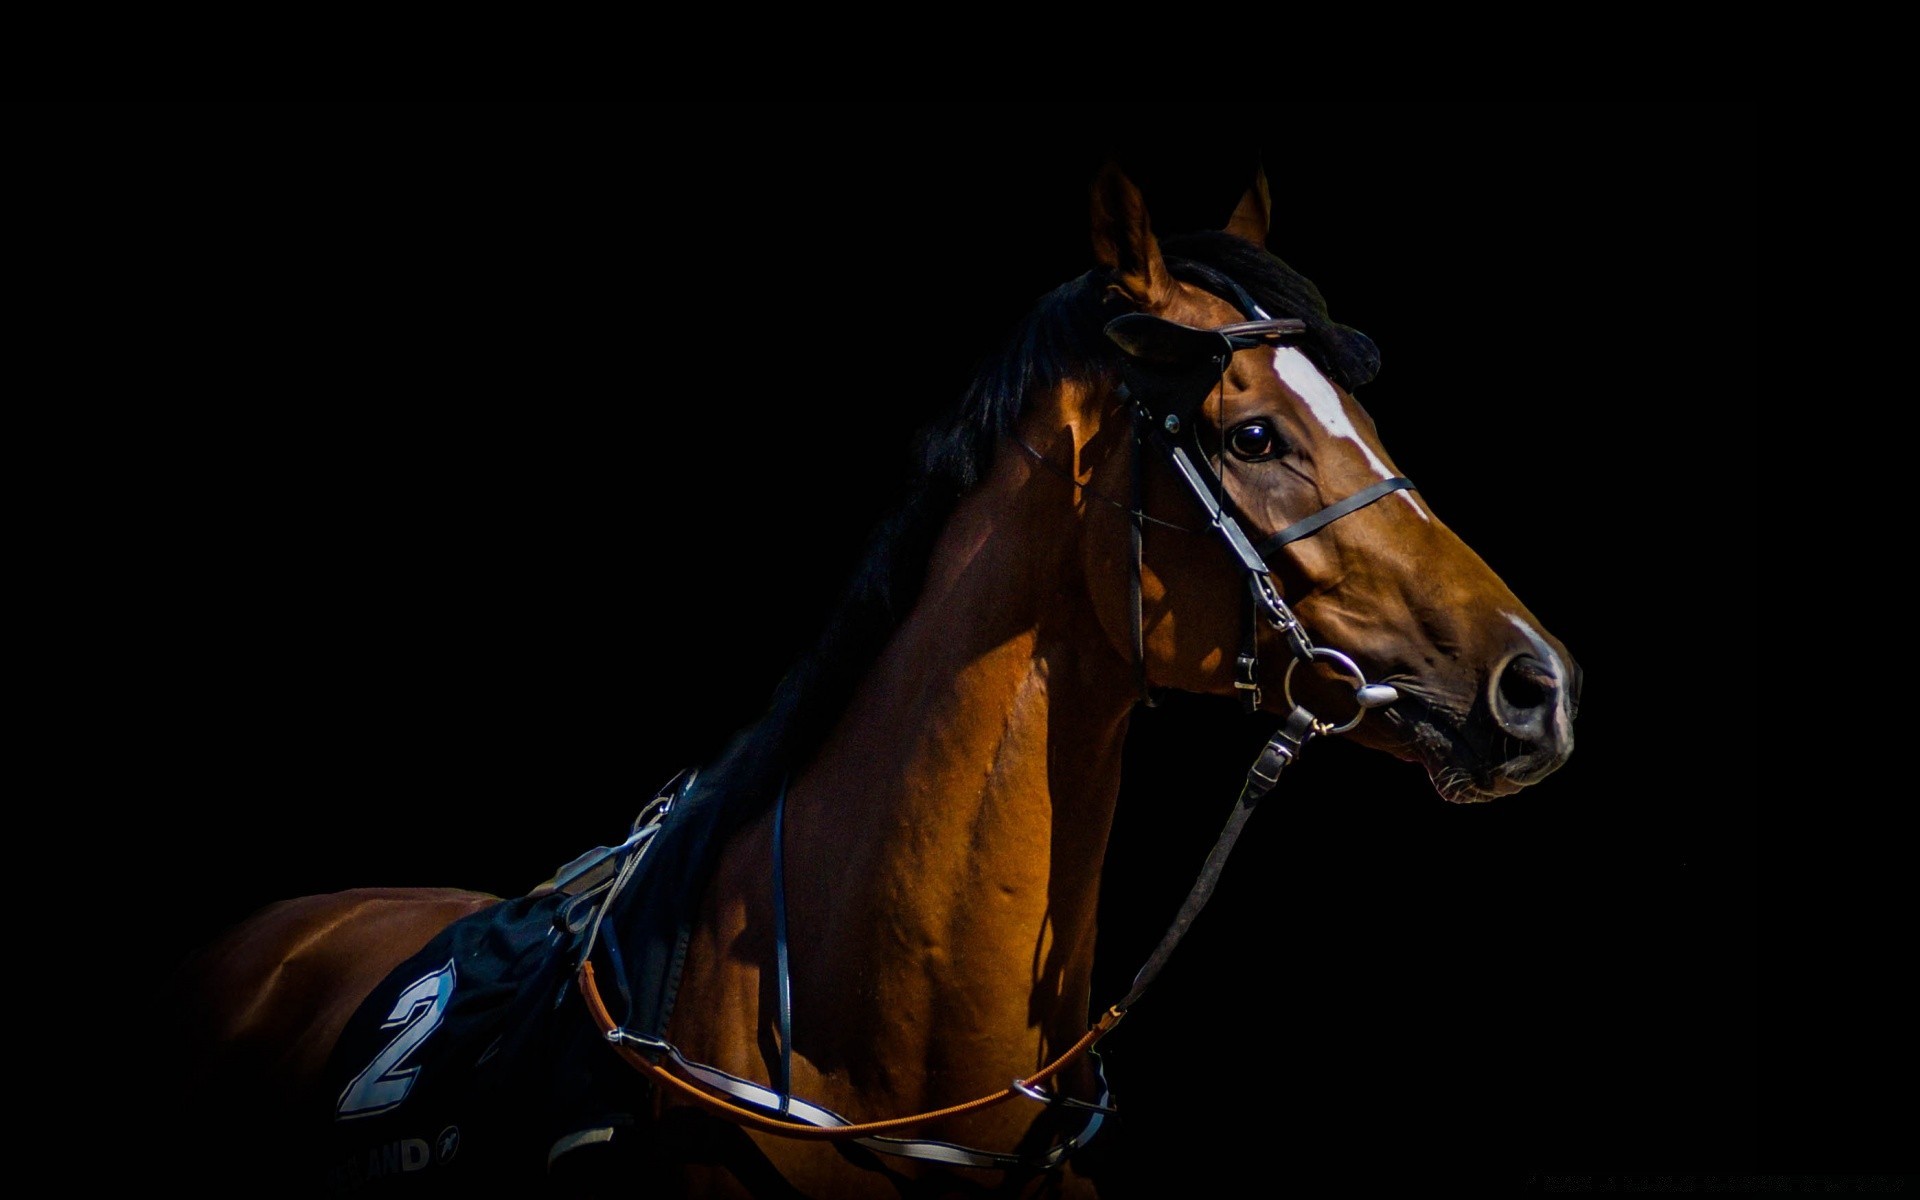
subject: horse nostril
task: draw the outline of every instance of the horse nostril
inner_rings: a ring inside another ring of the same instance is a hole
[[[1509,710],[1518,713],[1535,712],[1548,706],[1559,683],[1557,676],[1545,665],[1528,655],[1521,655],[1510,661],[1499,679],[1499,696]]]

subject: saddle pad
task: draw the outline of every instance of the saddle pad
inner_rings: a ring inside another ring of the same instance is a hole
[[[605,1129],[630,1128],[652,1106],[646,1078],[610,1052],[588,1015],[573,980],[602,896],[599,888],[584,894],[541,890],[470,915],[450,925],[385,979],[349,1021],[328,1062],[329,1170],[319,1189],[333,1195],[399,1190],[412,1195],[495,1190],[509,1182],[538,1187],[556,1150],[603,1141]],[[679,788],[595,937],[594,953],[610,1007],[636,1032],[664,1034],[689,930],[717,845],[725,805],[693,789],[691,776]]]
[[[559,894],[507,901],[452,924],[387,978],[351,1018],[330,1060],[331,1173],[325,1190],[344,1194],[375,1185],[439,1183],[483,1169],[495,1169],[529,1151],[501,1142],[539,1135],[509,1110],[526,1104],[541,1064],[561,1031],[551,1017],[568,976],[570,936],[563,915],[574,897]]]

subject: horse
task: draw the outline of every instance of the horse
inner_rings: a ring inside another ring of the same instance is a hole
[[[1472,804],[1520,793],[1569,761],[1581,678],[1575,659],[1398,470],[1356,395],[1379,367],[1372,340],[1332,319],[1317,288],[1270,252],[1272,196],[1257,176],[1222,228],[1162,235],[1134,181],[1109,164],[1090,187],[1091,266],[1042,297],[926,442],[916,490],[879,531],[837,617],[781,684],[765,718],[658,790],[621,845],[595,849],[519,898],[452,889],[361,888],[273,903],[199,952],[177,976],[177,1108],[261,1151],[231,1167],[237,1190],[451,1192],[502,1190],[701,1196],[1096,1195],[1087,1153],[1115,1109],[1097,1048],[1150,986],[1208,898],[1248,813],[1316,739],[1335,737],[1420,765],[1440,799]],[[1100,1008],[1093,993],[1096,914],[1130,718],[1167,691],[1230,698],[1274,727],[1188,897],[1126,995]]]

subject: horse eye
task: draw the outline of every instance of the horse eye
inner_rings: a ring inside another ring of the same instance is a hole
[[[1249,461],[1257,461],[1273,457],[1282,450],[1271,424],[1256,419],[1237,426],[1229,433],[1229,446],[1236,456]]]

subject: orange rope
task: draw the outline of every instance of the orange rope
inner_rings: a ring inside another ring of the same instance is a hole
[[[919,1123],[981,1110],[1023,1093],[1011,1086],[997,1093],[952,1106],[910,1116],[843,1126],[821,1127],[778,1119],[731,1103],[672,1073],[664,1064],[655,1062],[624,1042],[610,1041],[614,1049],[634,1067],[669,1085],[698,1104],[737,1123],[777,1135],[803,1139],[846,1139],[893,1131]],[[1075,1060],[1117,1025],[1125,1013],[1119,1008],[1112,1008],[1067,1051],[1023,1082],[1031,1086],[1043,1083]],[[592,962],[583,963],[579,975],[580,989],[593,1020],[604,1035],[619,1028],[604,1005],[596,984]]]

